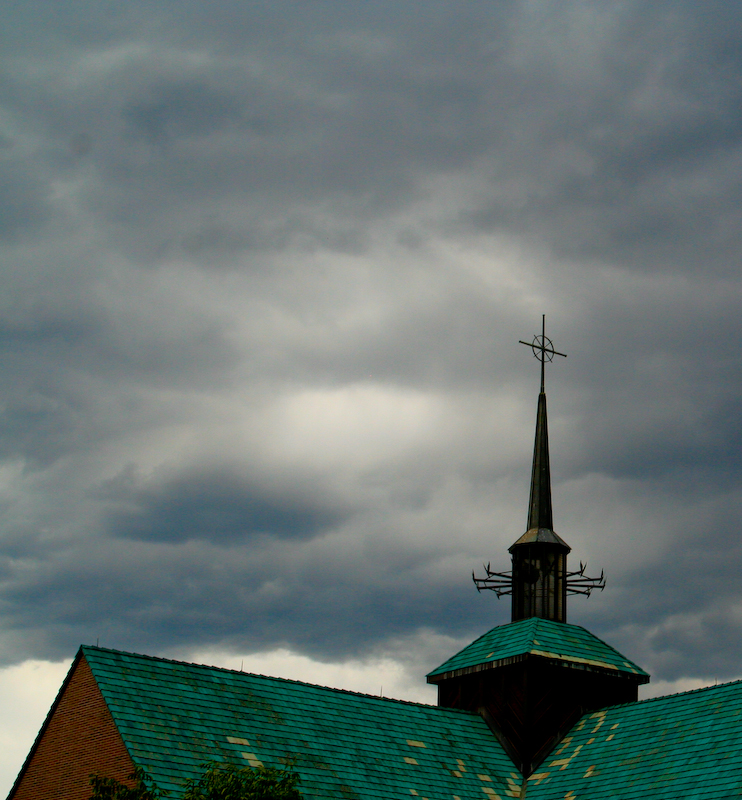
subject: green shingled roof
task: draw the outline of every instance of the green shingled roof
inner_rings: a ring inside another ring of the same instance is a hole
[[[528,780],[527,800],[607,800],[614,797],[623,800],[726,800],[742,797],[742,681],[609,708],[584,716]]]
[[[201,763],[211,760],[280,767],[289,761],[301,776],[301,792],[307,799],[386,800],[413,797],[447,800],[493,797],[519,797],[520,775],[480,716],[468,712],[393,700],[211,667],[188,664],[93,647],[81,648],[133,761],[148,770],[162,788],[177,791],[188,778],[199,775]]]
[[[564,662],[571,665],[604,669],[635,676],[640,684],[649,682],[649,675],[614,649],[582,627],[533,617],[494,628],[466,647],[429,674],[428,681],[435,683],[447,676],[477,668],[492,668],[530,656],[538,656]]]

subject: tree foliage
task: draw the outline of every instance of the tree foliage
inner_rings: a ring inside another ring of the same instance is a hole
[[[113,778],[90,775],[90,782],[93,792],[90,800],[160,800],[170,794],[165,790],[161,790],[141,767],[136,767],[134,772],[127,779],[133,782],[135,786],[130,786]]]
[[[205,765],[206,769],[201,778],[190,780],[186,786],[183,800],[301,800],[301,795],[297,787],[299,776],[289,771],[263,767],[255,768],[239,768],[231,764],[212,763]]]
[[[265,767],[253,768],[248,767],[240,768],[230,764],[211,762],[203,765],[204,771],[200,777],[188,780],[181,800],[301,800],[302,796],[298,789],[299,776],[291,771]],[[113,778],[92,775],[90,781],[93,791],[90,800],[162,800],[170,793],[159,788],[144,770],[138,767],[129,778],[135,786],[129,786]]]

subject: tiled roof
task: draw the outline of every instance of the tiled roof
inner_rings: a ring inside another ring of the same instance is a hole
[[[436,682],[447,675],[476,667],[491,668],[528,656],[538,656],[564,662],[571,665],[598,668],[635,676],[638,683],[646,683],[649,679],[648,674],[613,648],[580,626],[547,620],[533,617],[494,628],[453,656],[428,675],[429,682]]]
[[[742,681],[613,707],[585,716],[528,780],[527,800],[607,800],[614,797],[623,800],[728,800],[742,796]]]
[[[463,711],[380,698],[274,678],[91,647],[81,648],[134,762],[148,770],[163,789],[176,790],[189,778],[201,773],[200,765],[211,760],[280,767],[289,762],[301,777],[300,789],[306,798],[356,800],[393,800],[416,797],[438,800],[518,797],[522,778],[480,716]]]

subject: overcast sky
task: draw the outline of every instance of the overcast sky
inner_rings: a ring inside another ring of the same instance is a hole
[[[530,340],[547,314],[547,334],[567,356],[547,370],[555,528],[594,573],[606,569],[606,592],[570,601],[569,621],[586,626],[652,673],[654,689],[672,690],[742,676],[742,275],[742,10],[726,2],[339,1],[247,2],[70,1],[5,4],[0,29],[0,665],[0,696],[13,699],[0,718],[0,781],[8,788],[80,643],[243,668],[435,702],[423,675],[486,629],[509,620],[509,602],[474,591],[471,570],[508,567],[507,547],[525,531],[539,366],[518,339]]]

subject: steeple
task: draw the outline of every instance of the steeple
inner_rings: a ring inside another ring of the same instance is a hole
[[[568,594],[589,594],[595,588],[603,589],[604,583],[603,575],[595,579],[585,576],[583,564],[577,572],[567,573],[567,556],[571,548],[554,532],[552,507],[547,410],[545,387],[545,363],[551,362],[556,355],[566,358],[566,354],[556,351],[551,340],[545,336],[545,314],[542,318],[542,332],[530,342],[519,342],[531,347],[534,355],[540,362],[541,380],[537,406],[536,427],[526,532],[509,549],[512,559],[512,572],[495,573],[487,565],[485,578],[473,578],[478,590],[486,588],[494,590],[499,597],[508,594],[512,595],[512,621],[536,617],[566,623],[566,599]]]
[[[542,335],[534,338],[531,344],[535,357],[541,361],[541,384],[537,407],[536,428],[527,525],[526,532],[509,549],[512,556],[512,621],[536,617],[566,623],[567,569],[567,555],[571,549],[553,530],[546,396],[544,382],[544,367],[547,360],[551,361],[555,355],[567,356],[554,350],[552,343],[545,335],[545,316],[542,316]]]
[[[510,548],[512,571],[494,573],[487,564],[485,578],[472,576],[478,590],[487,589],[512,597],[512,621],[485,634],[428,676],[428,681],[438,685],[438,705],[477,712],[483,717],[523,775],[530,776],[549,754],[582,714],[612,705],[636,701],[638,684],[648,682],[649,676],[619,655],[609,664],[599,654],[606,646],[581,627],[567,623],[566,602],[568,593],[589,595],[593,589],[604,589],[604,577],[589,578],[582,563],[577,571],[567,572],[568,546],[553,529],[547,413],[544,379],[545,363],[565,354],[557,352],[545,334],[545,318],[542,318],[542,331],[528,344],[541,365],[541,382],[537,405],[535,438],[526,531]],[[569,760],[567,739],[548,768]],[[558,758],[563,751],[568,757]]]
[[[542,315],[542,333],[530,343],[522,341],[518,342],[531,346],[535,357],[540,361],[541,381],[537,407],[536,428],[531,480],[527,527],[527,531],[535,529],[553,532],[552,510],[547,411],[545,388],[545,362],[552,361],[555,354],[566,358],[566,354],[555,351],[552,342],[545,336],[545,315]]]

